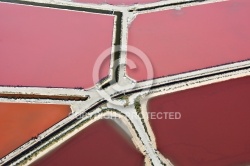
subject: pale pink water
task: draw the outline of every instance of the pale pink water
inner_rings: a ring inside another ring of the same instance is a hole
[[[185,8],[178,10],[170,10],[138,15],[131,25],[129,29],[128,44],[136,47],[143,51],[148,56],[152,63],[154,70],[154,78],[165,76],[218,65],[249,59],[250,57],[250,23],[249,19],[250,13],[250,0],[228,0],[230,1]],[[147,79],[146,69],[141,60],[137,57],[129,53],[128,58],[134,61],[137,65],[137,69],[131,70],[128,69],[128,75],[133,78],[139,81]]]
[[[19,85],[23,86],[60,87],[76,87],[89,88],[94,85],[92,76],[93,66],[98,56],[106,49],[112,46],[112,38],[114,17],[110,16],[71,11],[19,5],[4,3],[0,3],[0,85],[10,85],[14,86]],[[101,77],[107,76],[109,71],[109,64],[105,64],[100,73]]]

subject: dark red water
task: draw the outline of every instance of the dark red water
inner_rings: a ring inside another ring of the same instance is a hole
[[[243,60],[250,58],[250,49],[249,45],[250,41],[250,23],[249,19],[250,13],[250,0],[227,0],[229,1],[192,7],[184,8],[180,10],[170,10],[138,15],[131,25],[129,29],[128,44],[136,47],[143,51],[150,59],[154,69],[154,78],[209,67]],[[132,70],[128,70],[128,75],[133,78],[139,81],[147,79],[147,74],[145,66],[139,58],[131,54],[127,57],[137,64],[137,69]]]
[[[249,130],[250,126],[250,101],[250,77],[246,77],[201,87],[161,96],[151,99],[148,104],[148,112],[181,112],[181,119],[177,120],[163,119],[151,119],[151,124],[157,140],[158,149],[177,166],[234,166],[250,164],[250,134]]]
[[[114,17],[105,15],[93,14],[88,13],[37,7],[10,4],[0,2],[0,85],[11,85],[53,87],[76,87],[89,88],[94,85],[92,75],[95,62],[98,57],[101,53],[112,45],[112,40]],[[109,74],[109,63],[106,63],[100,71],[96,71],[103,77]]]
[[[144,164],[144,158],[142,154],[138,151],[135,148],[131,141],[128,137],[123,134],[114,127],[114,123],[112,123],[107,120],[100,120],[88,127],[56,149],[44,157],[31,165],[37,166],[41,166],[45,165],[47,166],[62,165],[60,166],[76,165],[99,166],[99,165],[116,166],[139,166]]]
[[[0,129],[1,133],[0,140],[0,158],[6,155],[29,140],[33,137],[35,137],[42,132],[69,115],[70,111],[70,107],[65,105],[40,104],[28,104],[0,103]]]

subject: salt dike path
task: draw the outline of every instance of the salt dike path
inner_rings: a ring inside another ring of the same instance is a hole
[[[97,118],[90,118],[96,115],[103,117],[105,116],[118,117],[127,128],[133,142],[138,149],[145,157],[145,165],[161,165],[172,166],[173,164],[167,157],[162,155],[157,149],[156,140],[148,120],[144,115],[148,113],[143,98],[151,95],[154,96],[170,93],[237,78],[248,76],[250,75],[250,60],[246,59],[242,59],[225,64],[219,64],[213,67],[208,67],[167,76],[163,76],[153,79],[153,71],[151,77],[139,82],[127,75],[126,65],[131,65],[126,57],[128,52],[143,54],[135,48],[128,45],[129,28],[135,19],[137,15],[166,10],[175,9],[179,10],[193,6],[221,3],[227,3],[222,0],[169,0],[149,3],[147,4],[136,4],[128,6],[124,5],[95,4],[66,1],[36,0],[15,1],[1,0],[0,4],[26,5],[49,8],[59,10],[65,10],[114,16],[115,18],[113,30],[112,48],[106,53],[100,55],[105,57],[111,53],[110,62],[109,75],[103,79],[99,79],[97,76],[100,66],[93,66],[93,78],[95,83],[94,87],[84,89],[64,88],[30,87],[0,86],[0,102],[17,103],[48,104],[69,105],[71,109],[71,114],[64,119],[45,131],[38,135],[37,139],[32,139],[5,156],[0,161],[0,165],[29,165],[79,132],[99,119]],[[140,110],[143,118],[140,117],[135,107],[138,100],[142,103]],[[30,160],[24,163],[23,162],[27,156],[31,156]],[[76,129],[74,127],[86,121],[88,121]],[[59,139],[59,141],[53,143],[53,139]]]

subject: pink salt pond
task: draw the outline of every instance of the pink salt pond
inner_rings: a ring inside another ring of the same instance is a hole
[[[27,86],[50,87],[65,87],[70,88],[79,87],[87,89],[94,85],[92,74],[94,65],[96,60],[103,51],[112,46],[112,41],[114,17],[112,16],[82,12],[39,7],[21,5],[5,3],[0,2],[0,19],[1,23],[0,30],[0,85],[9,86]],[[99,73],[102,78],[109,75],[109,63],[103,65]]]
[[[249,45],[250,41],[250,23],[249,19],[250,13],[250,0],[230,0],[228,1],[183,8],[179,10],[174,9],[143,14],[138,15],[129,27],[128,44],[141,50],[147,55],[151,62],[154,70],[154,78],[181,73],[204,68],[250,59],[250,49]],[[138,81],[147,80],[147,73],[146,68],[140,59],[136,56],[129,53],[128,58],[137,64],[137,68],[132,70],[132,69],[127,68],[128,75]]]
[[[140,166],[144,165],[144,156],[140,152],[135,149],[135,147],[129,137],[119,129],[114,127],[114,123],[107,120],[101,120],[96,122],[79,133],[68,141],[64,143],[50,153],[45,156],[34,163],[33,166],[44,166],[42,165],[50,166],[59,165],[63,166],[72,165],[86,165],[97,166],[101,165],[116,166]]]
[[[154,132],[156,137],[158,149],[165,157],[170,159],[176,166],[245,166],[250,164],[250,135],[249,131],[250,123],[249,119],[250,115],[250,105],[249,101],[250,97],[250,77],[246,77],[209,85],[196,88],[156,97],[149,100],[148,105],[148,111],[157,113],[177,112],[181,113],[181,119],[159,119],[155,118],[150,120]]]

